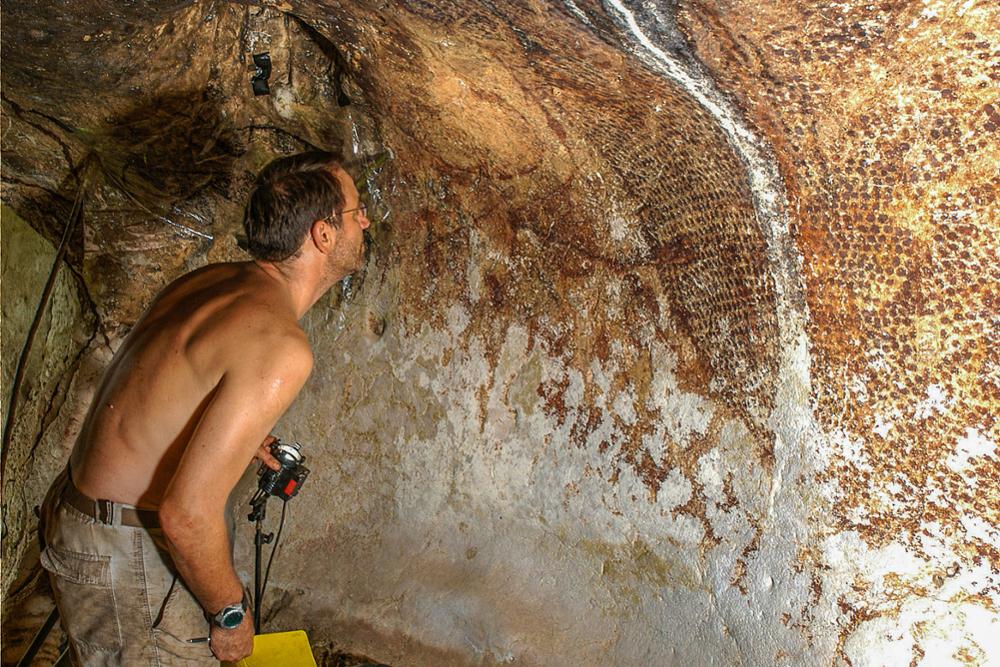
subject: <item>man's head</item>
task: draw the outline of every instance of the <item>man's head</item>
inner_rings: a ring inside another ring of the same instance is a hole
[[[323,230],[314,226],[312,233],[315,246],[321,250],[327,248],[329,270],[335,280],[362,267],[364,263],[364,231],[370,224],[367,215],[367,209],[350,175],[343,168],[334,172],[334,176],[339,181],[341,191],[344,195],[343,207],[338,209],[336,215],[322,221],[328,225],[327,230],[335,236],[335,244],[331,247],[324,244]]]
[[[336,173],[342,170],[338,156],[330,152],[313,151],[272,160],[259,174],[249,200],[244,219],[248,250],[255,259],[280,262],[295,258],[315,221],[326,219],[336,212],[333,218],[339,226],[341,212],[345,207],[345,194]]]

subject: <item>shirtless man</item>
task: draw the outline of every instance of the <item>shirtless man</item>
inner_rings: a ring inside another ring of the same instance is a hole
[[[354,183],[332,154],[315,152],[275,160],[262,171],[248,205],[244,225],[253,262],[210,265],[177,279],[159,294],[117,351],[101,382],[65,472],[54,482],[43,507],[43,564],[49,572],[76,665],[195,665],[237,660],[252,653],[253,623],[240,581],[234,570],[226,508],[229,495],[255,456],[275,469],[279,466],[268,451],[270,429],[291,404],[311,372],[313,355],[298,321],[310,307],[342,277],[360,268],[364,260],[363,231],[370,224]]]

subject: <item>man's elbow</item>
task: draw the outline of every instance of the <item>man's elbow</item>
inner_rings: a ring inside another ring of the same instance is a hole
[[[195,535],[200,524],[204,523],[204,518],[197,509],[185,504],[166,500],[159,509],[159,515],[160,527],[168,541],[175,544]]]

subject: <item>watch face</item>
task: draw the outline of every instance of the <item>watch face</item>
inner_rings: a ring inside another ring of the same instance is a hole
[[[242,623],[244,616],[244,611],[239,608],[234,609],[229,609],[224,611],[220,620],[219,625],[225,629],[234,629]]]

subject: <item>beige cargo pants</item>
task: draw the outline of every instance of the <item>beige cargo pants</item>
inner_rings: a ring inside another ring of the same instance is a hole
[[[205,640],[208,635],[209,626],[197,601],[173,569],[161,530],[121,525],[119,505],[110,503],[103,521],[84,513],[64,501],[66,487],[72,484],[66,471],[50,487],[41,511],[41,528],[44,541],[40,562],[48,573],[54,591],[62,625],[69,638],[71,656],[74,664],[84,666],[219,666]]]

